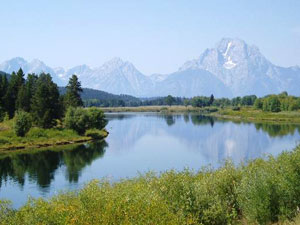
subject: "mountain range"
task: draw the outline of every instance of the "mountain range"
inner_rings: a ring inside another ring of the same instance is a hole
[[[76,74],[84,87],[96,89],[116,94],[126,94],[141,97],[152,97],[170,95],[189,97],[201,95],[207,96],[213,94],[217,97],[226,97],[241,96],[255,94],[259,96],[286,91],[291,94],[300,96],[300,66],[288,67],[281,67],[273,64],[263,56],[257,47],[248,45],[245,41],[235,38],[224,38],[215,45],[215,47],[207,49],[196,59],[185,62],[176,72],[169,74],[155,74],[147,76],[142,73],[131,63],[118,58],[114,58],[99,67],[93,68],[86,65],[79,65],[67,70],[61,67],[57,68],[51,68],[41,61],[37,59],[28,62],[24,59],[19,57],[11,59],[0,64],[0,70],[9,73],[16,71],[21,67],[25,74],[45,72],[52,75],[54,82],[61,86],[66,85],[70,76]]]

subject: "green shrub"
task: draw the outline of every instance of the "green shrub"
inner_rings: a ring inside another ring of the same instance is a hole
[[[93,128],[101,130],[102,129],[107,125],[107,119],[106,121],[105,116],[102,110],[94,107],[93,108],[89,108],[87,109],[88,121],[88,129],[92,129]]]
[[[16,135],[22,137],[26,136],[25,135],[30,129],[32,125],[32,120],[30,114],[26,112],[22,111],[18,111],[15,116],[14,119],[14,130]]]
[[[74,130],[79,134],[84,134],[85,132],[88,128],[89,120],[88,115],[86,110],[82,108],[77,108],[69,107],[67,111],[64,119],[64,123],[66,128]]]
[[[263,105],[263,101],[261,99],[257,98],[254,103],[254,108],[257,109],[262,109]]]
[[[34,127],[33,128],[32,127],[26,135],[27,137],[36,138],[46,138],[48,137],[46,131],[46,129]]]
[[[67,110],[64,122],[66,128],[74,130],[80,135],[84,134],[87,129],[97,129],[101,130],[102,129],[106,126],[107,122],[105,118],[105,116],[102,110],[95,108],[86,109],[80,108],[75,108],[71,107]]]
[[[281,110],[281,103],[278,96],[274,95],[272,95],[268,97],[263,100],[263,105],[262,107],[263,111],[278,112],[282,111]]]

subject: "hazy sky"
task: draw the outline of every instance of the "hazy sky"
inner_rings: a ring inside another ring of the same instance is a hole
[[[93,67],[99,66],[112,57],[117,56],[132,62],[144,74],[175,72],[185,61],[198,57],[206,48],[213,47],[223,37],[237,37],[243,39],[249,44],[253,44],[259,47],[262,53],[275,64],[283,66],[300,65],[300,0],[184,0],[180,1],[172,0],[153,0],[149,1],[137,0],[115,0],[98,1],[90,0],[5,0],[0,0],[0,62],[18,56],[30,60],[37,58],[43,61],[48,65],[53,67],[60,66],[67,68],[81,64],[86,64]]]

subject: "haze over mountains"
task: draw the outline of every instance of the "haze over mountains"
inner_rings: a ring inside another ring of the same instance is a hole
[[[286,68],[274,65],[263,56],[257,47],[248,45],[241,39],[223,38],[214,48],[207,49],[196,59],[188,61],[174,73],[162,75],[158,74],[147,76],[138,71],[132,63],[123,60],[119,58],[114,58],[101,66],[96,68],[91,68],[86,65],[82,65],[74,67],[68,70],[61,68],[51,68],[41,61],[36,59],[29,62],[20,57],[12,59],[0,64],[0,70],[9,73],[16,71],[21,67],[25,73],[35,73],[46,72],[51,74],[55,82],[59,85],[66,85],[68,79],[72,74],[76,74],[84,87],[96,89],[116,94],[126,94],[141,97],[152,97],[169,95],[190,97],[199,95],[203,95],[207,96],[213,94],[217,97],[226,97],[241,96],[255,94],[259,96],[286,91],[291,94],[300,96],[300,70],[299,66],[290,67]]]

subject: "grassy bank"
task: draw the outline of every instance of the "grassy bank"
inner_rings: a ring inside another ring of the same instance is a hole
[[[116,107],[100,108],[105,112],[147,112],[170,113],[197,113],[216,117],[226,119],[234,120],[238,121],[259,122],[273,122],[296,123],[300,123],[300,111],[293,111],[289,112],[287,111],[275,113],[271,112],[265,112],[261,110],[257,110],[252,107],[242,107],[241,106],[239,110],[235,110],[231,107],[224,108],[216,107],[207,107],[199,108],[201,107],[183,106],[144,106],[140,107]]]
[[[299,216],[294,223],[294,218],[298,215],[300,204],[300,147],[291,152],[285,152],[276,158],[270,157],[266,160],[258,159],[250,162],[246,165],[235,167],[231,163],[227,163],[218,170],[204,169],[198,172],[185,171],[181,172],[169,171],[158,175],[150,173],[131,179],[127,179],[113,184],[106,181],[93,181],[80,191],[63,193],[48,200],[42,199],[31,199],[21,209],[13,210],[6,201],[1,203],[0,210],[0,224],[128,224],[241,224],[283,224],[298,224]]]
[[[1,152],[13,150],[32,148],[40,148],[52,146],[71,144],[90,141],[96,139],[101,139],[107,136],[108,133],[104,130],[88,130],[84,136],[78,135],[75,131],[67,129],[59,128],[45,129],[34,127],[27,133],[25,137],[17,137],[13,129],[13,120],[9,120],[2,123],[0,123],[0,150]]]
[[[300,112],[298,111],[286,111],[274,113],[275,112],[265,112],[261,110],[257,110],[252,107],[241,107],[240,110],[233,110],[232,108],[228,108],[220,109],[216,112],[214,112],[210,113],[210,115],[221,118],[235,120],[243,121],[264,122],[272,122],[293,123],[299,123],[300,125]]]

